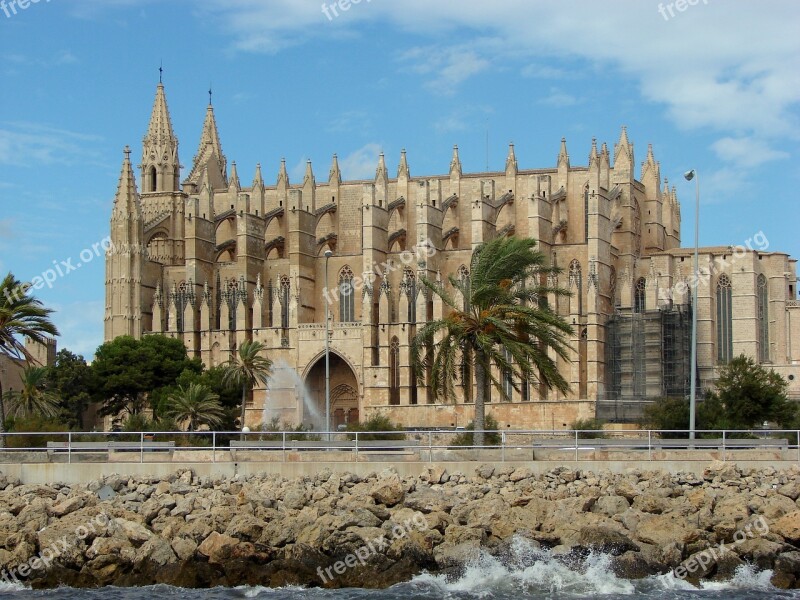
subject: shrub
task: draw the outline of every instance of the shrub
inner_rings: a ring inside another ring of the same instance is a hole
[[[358,439],[363,441],[378,440],[404,440],[406,436],[404,428],[400,425],[394,423],[386,416],[377,412],[371,416],[367,421],[348,424],[347,432],[359,432]],[[348,439],[353,440],[356,436],[350,433]],[[376,432],[398,432],[396,433],[386,433],[380,434]]]
[[[484,437],[484,445],[493,446],[497,446],[501,444],[502,436],[497,430],[499,430],[499,425],[496,419],[490,414],[486,414],[485,419],[485,429],[487,432]],[[464,432],[457,435],[448,443],[452,446],[473,446],[473,441],[474,421],[467,425]]]
[[[269,424],[257,426],[253,433],[257,433],[260,429],[263,432],[257,436],[252,433],[246,437],[249,439],[263,441],[283,441],[283,432],[286,432],[286,441],[319,441],[321,438],[318,434],[308,433],[312,430],[301,424],[296,426],[292,426],[285,422],[281,424],[278,417],[274,417]]]
[[[67,425],[61,421],[56,419],[48,419],[38,415],[7,419],[7,430],[13,432],[49,433],[64,432],[68,431]],[[10,448],[46,448],[47,442],[52,441],[64,442],[68,439],[67,435],[55,435],[51,436],[41,435],[33,436],[6,436],[6,446]]]
[[[580,431],[579,437],[583,439],[594,439],[605,438],[606,434],[601,431],[605,423],[603,420],[595,418],[589,418],[585,419],[578,419],[571,424],[570,429]]]

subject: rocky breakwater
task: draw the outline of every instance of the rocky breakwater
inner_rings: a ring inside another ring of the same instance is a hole
[[[422,571],[455,574],[481,552],[508,557],[521,542],[531,549],[524,560],[560,560],[579,570],[591,557],[604,552],[616,576],[634,579],[672,572],[694,584],[704,579],[728,579],[744,562],[772,572],[772,584],[784,588],[800,587],[800,467],[780,473],[771,468],[744,471],[729,463],[714,463],[701,475],[632,471],[620,474],[557,468],[535,477],[528,468],[478,466],[473,474],[449,473],[444,466],[430,466],[420,477],[400,477],[391,469],[364,477],[325,470],[313,477],[288,480],[272,475],[219,479],[197,476],[185,469],[163,480],[110,476],[86,485],[24,485],[0,475],[0,578],[36,587],[169,584],[184,587],[250,585],[308,585],[381,587],[408,580]]]

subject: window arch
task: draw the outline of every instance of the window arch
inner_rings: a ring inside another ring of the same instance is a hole
[[[647,286],[646,279],[642,277],[637,280],[635,288],[634,305],[634,313],[642,313],[646,312],[646,290]]]
[[[503,400],[509,402],[513,401],[513,394],[514,390],[513,381],[513,371],[510,369],[502,369],[502,387],[504,394]],[[503,348],[503,357],[508,363],[512,363],[513,359],[511,353],[507,348]]]
[[[350,266],[344,266],[340,272],[339,277],[339,294],[340,322],[347,323],[355,322],[355,313],[354,309],[355,299],[355,292],[353,282],[354,276]]]
[[[399,340],[396,336],[391,339],[389,357],[389,384],[390,390],[389,405],[400,405],[400,381]]]
[[[279,300],[281,304],[281,326],[284,330],[289,328],[289,315],[290,293],[290,279],[286,276],[282,276],[280,280],[280,287]]]
[[[722,274],[718,280],[716,290],[717,316],[717,338],[718,360],[721,364],[725,364],[729,363],[733,356],[732,325],[732,287],[730,278],[726,274]]]
[[[408,299],[408,310],[407,319],[409,323],[413,324],[417,322],[416,311],[417,285],[415,273],[410,269],[406,269],[403,276],[405,289]]]
[[[757,279],[758,324],[759,338],[759,358],[760,362],[769,362],[770,358],[769,335],[769,323],[768,304],[769,300],[768,293],[768,283],[766,277],[761,273]]]
[[[461,282],[464,289],[464,310],[469,312],[470,308],[471,286],[470,271],[463,263],[457,270],[457,278],[459,282]]]
[[[157,171],[155,166],[151,166],[149,170],[149,190],[147,191],[153,192],[157,192]]]
[[[569,285],[570,289],[575,285],[578,302],[578,314],[583,314],[582,274],[581,266],[577,259],[573,259],[569,266]]]

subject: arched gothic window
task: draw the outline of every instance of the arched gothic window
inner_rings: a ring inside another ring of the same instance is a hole
[[[457,278],[462,284],[464,291],[464,311],[470,311],[471,285],[470,273],[468,269],[465,265],[461,265],[457,271]]]
[[[578,314],[583,314],[582,274],[581,264],[576,259],[571,261],[569,268],[569,286],[571,291],[573,286],[575,287],[575,293],[578,300]]]
[[[280,287],[279,300],[281,304],[281,327],[284,329],[289,329],[290,284],[290,279],[286,276],[282,276],[280,280]]]
[[[757,279],[758,322],[759,340],[759,358],[760,362],[769,362],[770,358],[769,335],[769,318],[768,303],[769,301],[767,279],[763,274],[760,274]]]
[[[513,394],[514,390],[513,383],[513,373],[511,369],[502,369],[502,387],[504,394],[503,401],[513,401]],[[511,353],[507,348],[503,348],[503,358],[510,364],[513,360]]]
[[[157,192],[157,171],[155,166],[151,166],[149,170],[149,176],[150,180],[149,183],[149,191],[153,192]]]
[[[408,322],[412,324],[416,322],[417,319],[416,314],[416,308],[417,288],[416,277],[414,273],[411,269],[406,269],[404,272],[404,281],[405,289],[408,299],[408,315],[407,313]]]
[[[646,290],[647,286],[645,278],[639,278],[636,283],[635,289],[634,306],[634,313],[646,313]]]
[[[396,336],[391,339],[389,357],[389,382],[390,392],[389,405],[400,405],[400,379],[399,340]]]
[[[339,277],[339,289],[340,321],[344,323],[350,323],[355,321],[355,313],[354,309],[355,301],[355,290],[353,284],[353,272],[349,266],[345,266],[341,271]]]
[[[719,363],[724,364],[729,363],[733,356],[732,315],[732,287],[730,278],[726,274],[722,274],[718,280],[716,291],[717,315],[717,336],[718,358]]]

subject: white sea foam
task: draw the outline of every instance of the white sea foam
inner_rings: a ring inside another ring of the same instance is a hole
[[[469,593],[479,598],[493,595],[493,591],[514,589],[523,592],[541,592],[604,595],[608,594],[629,595],[635,592],[633,583],[617,577],[611,569],[611,556],[595,553],[590,554],[581,567],[568,565],[554,557],[550,551],[539,549],[523,538],[516,538],[511,545],[509,555],[499,558],[482,551],[477,558],[468,562],[460,578],[452,580],[443,575],[422,575],[414,579],[415,584],[440,590],[443,594],[452,593]]]
[[[413,580],[413,585],[437,592],[443,597],[470,595],[475,598],[498,597],[532,594],[562,594],[572,597],[590,597],[606,595],[628,596],[644,592],[650,594],[664,592],[697,592],[698,588],[685,580],[678,578],[671,572],[637,581],[631,581],[617,577],[612,570],[612,556],[605,554],[591,553],[582,561],[566,561],[547,550],[540,549],[524,538],[516,538],[512,543],[507,554],[501,557],[493,556],[484,551],[467,563],[461,575],[455,579],[442,575],[423,574]],[[775,589],[770,585],[771,571],[760,571],[751,565],[742,565],[737,569],[733,578],[723,582],[702,582],[699,590],[713,592],[729,590],[769,591]]]

